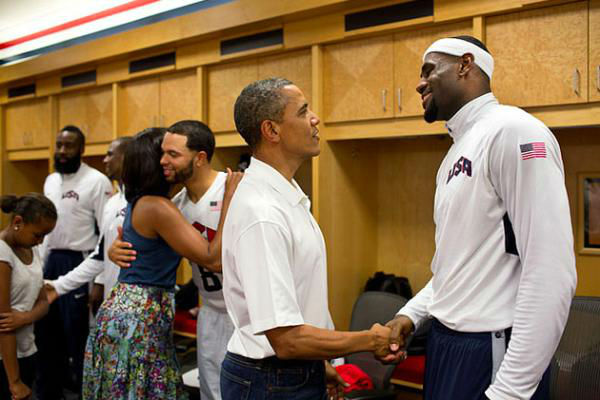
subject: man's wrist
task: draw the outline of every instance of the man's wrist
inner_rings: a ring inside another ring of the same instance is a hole
[[[45,283],[50,285],[58,295],[58,296],[62,296],[66,291],[64,290],[60,281],[61,279],[61,277],[57,278],[59,279],[53,280],[46,280]]]
[[[395,319],[399,319],[404,318],[409,321],[411,325],[411,329],[409,333],[414,333],[416,329],[417,325],[414,320],[410,315],[399,313],[393,318]]]
[[[11,380],[10,378],[9,381],[9,386],[12,386],[10,387],[17,385],[21,383],[21,379],[20,376],[17,375],[16,377]]]
[[[23,326],[32,324],[34,322],[34,318],[33,311],[29,311],[27,312],[23,312],[22,315],[24,322]]]

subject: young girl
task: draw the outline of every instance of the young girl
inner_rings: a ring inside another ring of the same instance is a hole
[[[36,246],[40,244],[45,236],[53,230],[57,219],[57,214],[54,204],[46,197],[37,193],[30,193],[19,197],[9,195],[0,197],[0,206],[3,212],[12,214],[10,224],[0,232],[0,399],[27,399],[31,394],[31,386],[34,376],[34,355],[37,351],[34,340],[33,323],[46,314],[48,310],[48,303],[43,284],[43,262]]]
[[[136,399],[157,400],[178,399],[185,397],[176,357],[172,336],[174,312],[174,289],[177,268],[182,255],[193,261],[203,265],[220,264],[221,229],[232,195],[241,177],[240,173],[228,173],[220,224],[216,235],[210,243],[186,220],[169,198],[170,187],[165,178],[159,161],[162,155],[161,144],[164,132],[156,127],[138,133],[128,145],[125,155],[122,175],[128,207],[123,226],[123,239],[133,245],[138,254],[129,268],[121,270],[118,284],[98,310],[96,327],[89,337],[85,355],[83,397],[88,400],[99,399]]]

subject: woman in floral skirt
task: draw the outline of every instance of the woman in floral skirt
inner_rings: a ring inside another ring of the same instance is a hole
[[[137,253],[129,268],[120,270],[119,283],[98,311],[96,328],[90,334],[85,354],[83,396],[85,400],[96,399],[147,399],[177,399],[185,397],[172,337],[174,313],[174,290],[177,268],[182,256],[202,265],[220,264],[221,236],[220,232],[232,196],[242,176],[229,170],[218,232],[210,243],[191,225],[187,222],[169,198],[170,185],[166,180],[159,162],[162,154],[161,144],[165,129],[151,128],[138,133],[126,149],[123,168],[123,179],[128,206],[123,226],[123,240],[132,244]]]

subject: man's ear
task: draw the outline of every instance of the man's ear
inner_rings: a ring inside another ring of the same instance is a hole
[[[22,228],[24,221],[21,215],[15,215],[12,221],[12,224],[15,226],[19,226],[17,227]]]
[[[472,70],[475,65],[474,60],[474,56],[470,53],[465,53],[460,59],[459,76],[464,77]]]
[[[204,164],[204,163],[208,163],[208,157],[206,152],[204,151],[200,151],[195,155],[194,159],[194,163],[198,166],[200,166]]]
[[[269,120],[264,120],[261,124],[261,133],[262,139],[267,142],[274,143],[278,143],[280,139],[280,126],[276,122]]]

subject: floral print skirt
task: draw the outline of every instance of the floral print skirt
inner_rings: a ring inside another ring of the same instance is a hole
[[[99,400],[178,399],[187,398],[184,392],[172,335],[174,312],[174,295],[172,291],[160,288],[133,284],[119,283],[101,306],[96,317],[96,327],[90,333],[86,348],[84,363],[83,400]]]

